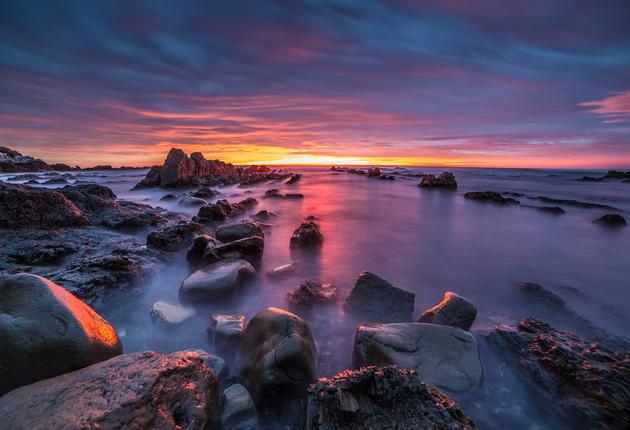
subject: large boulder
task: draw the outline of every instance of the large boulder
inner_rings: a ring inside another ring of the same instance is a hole
[[[515,365],[523,380],[527,384],[536,392],[538,397],[549,412],[566,420],[568,428],[622,429],[630,426],[630,354],[627,349],[618,352],[594,343],[587,342],[568,332],[557,331],[547,324],[531,317],[520,322],[516,327],[498,326],[487,334],[487,340]]]
[[[222,398],[223,406],[220,416],[220,421],[222,430],[260,430],[256,407],[247,389],[242,384],[234,384],[224,390]]]
[[[425,188],[439,188],[456,189],[458,185],[456,181],[455,176],[450,172],[442,172],[437,178],[431,174],[423,176],[419,185],[420,187]]]
[[[259,406],[275,401],[278,397],[291,398],[298,397],[306,393],[307,386],[314,380],[317,350],[308,324],[296,315],[284,310],[272,307],[265,309],[257,314],[250,320],[245,329],[241,345],[241,363],[240,378],[242,383],[248,390]]]
[[[199,300],[212,301],[232,298],[246,282],[255,276],[256,272],[250,263],[243,260],[233,259],[226,259],[205,266],[193,273],[184,280],[180,287],[179,295],[182,300],[188,300],[192,301]]]
[[[426,310],[419,318],[417,322],[444,325],[460,328],[467,331],[472,325],[476,317],[477,311],[474,305],[467,299],[453,292],[446,292],[440,302],[436,305]]]
[[[264,239],[264,232],[258,223],[247,221],[241,221],[243,222],[221,225],[217,227],[215,235],[218,240],[225,243],[254,236],[258,236]]]
[[[392,323],[384,324],[360,325],[356,330],[353,353],[353,366],[356,368],[373,365],[377,366],[392,365],[415,370],[421,380],[433,385],[458,392],[464,391],[481,384],[482,372],[477,341],[471,333],[452,327],[439,325],[418,323]]]
[[[204,226],[199,223],[182,221],[176,224],[163,227],[153,231],[147,236],[147,245],[152,248],[174,252],[189,246],[192,242],[194,233],[200,231]]]
[[[226,199],[219,200],[216,202],[200,207],[198,214],[193,220],[204,223],[207,223],[219,221],[224,221],[227,219],[237,217],[253,207],[257,204],[257,200],[253,198],[249,197],[237,203],[229,203]]]
[[[56,284],[40,276],[23,273],[0,278],[0,360],[0,395],[14,388],[75,370],[107,359],[122,353],[122,346],[113,327],[88,306]]]
[[[346,370],[330,378],[321,378],[308,389],[306,420],[306,428],[310,430],[381,429],[407,429],[422,430],[445,429],[474,429],[475,425],[470,418],[466,416],[459,405],[436,388],[427,385],[418,380],[415,371],[391,366],[382,368],[371,366],[355,370]]]
[[[324,238],[317,223],[310,221],[306,221],[301,224],[294,232],[290,240],[290,247],[314,247],[319,246],[324,242]]]
[[[354,287],[351,291],[345,302],[345,309],[349,312],[363,318],[367,321],[374,322],[407,322],[412,320],[415,298],[415,294],[396,287],[371,272],[362,272],[359,276]]]
[[[163,355],[152,352],[140,352],[116,357],[80,370],[20,388],[0,397],[0,414],[3,428],[18,430],[54,429],[59,430],[94,429],[128,429],[201,430],[218,417],[218,382],[200,355],[190,350]]]

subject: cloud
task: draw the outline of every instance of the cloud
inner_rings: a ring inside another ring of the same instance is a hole
[[[594,113],[602,117],[604,123],[612,124],[625,123],[630,122],[630,90],[598,100],[590,101],[580,103],[580,106],[588,107],[592,113]]]

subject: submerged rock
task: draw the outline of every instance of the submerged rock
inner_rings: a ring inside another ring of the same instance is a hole
[[[310,221],[306,221],[301,224],[294,232],[290,240],[290,247],[314,247],[319,246],[324,242],[324,238],[317,223]]]
[[[255,269],[247,261],[232,259],[228,259],[207,265],[196,271],[184,280],[180,288],[179,293],[181,300],[203,300],[210,301],[228,299],[233,297],[247,281],[254,277],[256,273]]]
[[[252,197],[245,199],[238,203],[230,203],[224,199],[220,200],[215,203],[211,203],[205,206],[200,207],[198,214],[193,220],[205,223],[217,221],[224,221],[227,219],[237,217],[257,204],[257,200]]]
[[[499,326],[487,334],[488,342],[507,356],[523,377],[523,381],[536,391],[543,406],[556,416],[561,416],[571,428],[627,428],[630,424],[630,355],[627,351],[617,352],[596,344],[585,341],[570,333],[558,331],[541,321],[529,318],[519,323],[517,327]]]
[[[414,294],[396,287],[371,272],[362,272],[359,276],[350,294],[346,299],[345,306],[346,311],[364,318],[368,321],[377,322],[407,322],[412,320],[412,313],[414,308],[415,296]]]
[[[271,307],[259,312],[250,320],[245,329],[241,346],[241,363],[240,378],[242,383],[248,390],[259,406],[275,402],[280,398],[295,398],[305,394],[307,386],[314,380],[316,357],[317,350],[308,324],[296,315],[284,310]]]
[[[438,304],[426,310],[419,318],[417,322],[445,325],[467,330],[471,327],[476,317],[477,311],[474,305],[467,299],[453,292],[446,292]]]
[[[175,194],[169,193],[167,194],[166,194],[159,199],[162,201],[172,201],[177,200],[178,197]]]
[[[162,301],[158,301],[151,306],[150,313],[151,317],[154,319],[168,324],[175,325],[179,324],[192,317],[195,313],[194,309]]]
[[[419,380],[457,392],[465,391],[481,383],[482,371],[477,342],[473,335],[460,329],[441,325],[417,323],[391,323],[383,324],[360,325],[356,332],[352,359],[354,368],[373,365],[381,366],[394,364],[402,368],[413,369],[417,372]]]
[[[163,227],[150,233],[147,237],[147,245],[153,248],[173,252],[178,251],[190,245],[193,239],[194,233],[202,229],[203,225],[199,223],[182,221],[176,224]]]
[[[267,272],[267,276],[274,278],[278,278],[294,276],[296,273],[296,264],[290,263],[275,268]]]
[[[220,417],[221,426],[222,430],[260,430],[256,407],[247,389],[242,384],[234,384],[224,390],[222,398],[223,408]]]
[[[288,293],[287,298],[290,306],[300,308],[309,308],[317,304],[329,304],[337,302],[337,288],[330,283],[321,283],[317,281],[310,280],[306,280],[295,290]]]
[[[302,174],[293,174],[286,182],[286,184],[292,184],[296,183],[301,180]]]
[[[578,201],[570,199],[561,199],[551,198],[543,196],[539,196],[535,197],[528,197],[531,199],[543,201],[543,202],[557,204],[590,209],[602,209],[617,210],[617,208],[608,205],[595,203],[585,202]]]
[[[237,346],[240,342],[246,322],[245,316],[240,314],[214,314],[210,316],[208,323],[207,331],[212,341],[218,346]]]
[[[617,227],[622,227],[628,225],[624,217],[618,214],[606,214],[599,218],[594,221],[595,222],[606,226]]]
[[[370,366],[355,370],[346,370],[330,378],[321,378],[309,387],[308,392],[306,419],[306,428],[310,430],[381,429],[407,429],[422,430],[445,429],[474,429],[475,425],[470,418],[466,416],[458,404],[437,389],[419,381],[415,371],[391,366],[381,368]]]
[[[260,211],[255,214],[254,214],[252,218],[256,221],[267,222],[274,218],[278,217],[275,213],[265,210],[260,210]]]
[[[264,232],[258,223],[247,221],[241,221],[243,222],[221,225],[216,228],[216,233],[215,235],[218,240],[225,243],[254,236],[258,236],[264,239]]]
[[[179,206],[184,207],[199,207],[203,206],[207,204],[206,200],[192,196],[184,196],[178,203]]]
[[[202,187],[196,191],[191,194],[192,197],[198,198],[206,200],[210,199],[220,194],[219,192],[211,189],[207,187]]]
[[[513,204],[519,204],[519,201],[512,198],[507,198],[503,197],[500,193],[491,191],[486,191],[482,192],[467,192],[464,196],[465,198],[475,200],[489,202],[498,204],[502,205]]]
[[[198,353],[185,351],[164,355],[153,352],[140,352],[116,357],[80,370],[20,388],[0,397],[0,413],[4,427],[12,429],[50,429],[63,430],[90,429],[124,429],[129,428],[174,430],[178,429],[201,430],[218,417],[218,381]]]
[[[42,277],[30,274],[22,273],[0,278],[0,360],[0,395],[17,387],[72,371],[110,358],[122,353],[122,346],[113,327],[88,306],[56,284]]]
[[[281,194],[278,189],[271,189],[266,191],[263,197],[266,198],[290,199],[299,199],[304,198],[304,195],[300,193],[291,193]]]
[[[420,187],[425,188],[439,188],[456,189],[458,185],[456,181],[455,176],[450,172],[442,172],[437,178],[431,174],[423,176],[419,184]]]
[[[561,308],[565,307],[565,302],[558,296],[554,293],[546,289],[539,284],[530,282],[523,282],[518,285],[519,290],[530,299],[540,302],[542,302],[547,305],[552,305],[552,306]]]

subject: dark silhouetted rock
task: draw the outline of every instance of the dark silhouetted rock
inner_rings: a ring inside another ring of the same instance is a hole
[[[166,194],[159,199],[162,201],[172,201],[177,200],[178,197],[174,194],[168,193],[170,194]]]
[[[556,215],[564,214],[565,213],[564,209],[561,208],[556,206],[554,207],[549,207],[545,206],[543,207],[534,207],[538,210],[542,212],[548,213]]]
[[[364,317],[366,321],[377,322],[407,322],[412,320],[412,313],[414,308],[415,296],[414,294],[396,287],[374,274],[369,272],[362,272],[359,276],[354,287],[345,301],[345,310],[360,317]]]
[[[191,301],[200,300],[210,301],[227,299],[232,298],[247,281],[254,277],[256,273],[251,264],[242,260],[226,259],[205,266],[193,273],[183,281],[179,291],[179,295],[182,300],[187,300]]]
[[[220,194],[220,193],[211,189],[207,187],[202,187],[196,191],[191,194],[192,197],[194,197],[206,200],[213,198]]]
[[[630,179],[630,171],[625,172],[619,171],[608,171],[606,175],[602,178],[609,179]]]
[[[496,192],[488,191],[482,192],[469,192],[465,193],[465,198],[475,200],[494,203],[502,205],[513,204],[519,204],[520,202],[512,198],[507,198],[503,197],[500,193]]]
[[[477,311],[474,305],[467,299],[453,292],[446,292],[443,297],[440,303],[426,310],[419,318],[417,322],[445,325],[467,330],[471,327],[476,317]]]
[[[528,282],[523,282],[518,285],[519,290],[527,297],[532,300],[557,307],[565,307],[565,302],[557,295],[541,286],[540,284]]]
[[[617,227],[622,227],[628,225],[624,217],[618,214],[606,214],[599,218],[594,221],[595,222],[606,226]]]
[[[267,222],[278,216],[274,213],[266,210],[262,210],[254,214],[252,218],[256,221],[265,222]]]
[[[379,177],[381,176],[381,172],[379,168],[370,168],[369,170],[368,168],[366,175],[369,177]]]
[[[330,283],[322,283],[312,280],[306,280],[300,284],[300,285],[296,290],[292,291],[287,294],[287,299],[291,307],[302,308],[309,308],[317,304],[329,304],[337,302],[337,288]]]
[[[72,371],[107,359],[122,353],[122,347],[113,327],[88,306],[56,284],[44,278],[30,274],[22,273],[0,278],[0,370],[0,395],[17,387]]]
[[[561,199],[551,198],[543,196],[539,196],[535,197],[528,197],[531,199],[542,201],[548,203],[570,206],[582,208],[593,209],[602,209],[617,210],[617,208],[608,205],[595,203],[583,202],[570,199]]]
[[[0,415],[4,426],[13,430],[34,429],[74,430],[79,429],[125,429],[202,430],[218,417],[218,382],[200,355],[190,350],[163,355],[148,351],[119,356],[92,366],[18,389],[0,398]]]
[[[42,184],[47,185],[65,185],[70,183],[64,178],[57,177],[59,178],[52,178],[44,181]]]
[[[178,203],[179,206],[184,207],[200,207],[206,205],[207,203],[206,201],[200,198],[195,197],[191,196],[184,196]]]
[[[264,234],[262,229],[258,223],[247,221],[241,221],[243,222],[221,225],[216,228],[216,233],[215,235],[218,240],[225,243],[254,236],[258,236],[264,239]]]
[[[147,245],[152,248],[173,252],[178,251],[186,247],[190,246],[193,240],[193,235],[202,229],[203,225],[199,223],[182,221],[176,224],[162,227],[148,234],[147,239]]]
[[[252,264],[257,264],[262,260],[264,249],[264,239],[259,236],[253,236],[240,239],[224,244],[213,245],[207,246],[202,258],[203,263],[211,263],[230,258],[244,260]]]
[[[319,246],[324,242],[324,238],[317,223],[310,221],[306,221],[301,224],[294,232],[290,240],[290,247],[314,247]]]
[[[300,174],[293,174],[287,181],[286,183],[288,184],[292,184],[296,183],[301,180],[302,175]]]
[[[381,368],[370,366],[355,370],[346,370],[330,378],[321,378],[308,388],[306,419],[306,428],[310,430],[381,429],[406,429],[423,430],[446,429],[460,429],[473,430],[475,426],[471,419],[466,416],[459,405],[436,388],[419,381],[415,371],[391,366]]]
[[[7,255],[17,263],[29,265],[53,265],[58,263],[69,255],[76,253],[78,249],[75,245],[71,244],[56,242],[45,242],[28,242],[20,244],[13,248],[7,248]]]
[[[245,387],[240,384],[234,384],[224,390],[222,398],[223,409],[220,415],[220,421],[222,430],[258,430],[260,429],[256,407],[249,393]]]
[[[212,248],[221,244],[217,240],[206,234],[202,234],[204,235],[199,235],[194,238],[192,243],[187,252],[187,260],[191,265],[195,266],[203,264],[204,260],[204,256],[208,248]]]
[[[431,174],[423,176],[419,184],[420,187],[425,188],[438,188],[457,189],[457,183],[454,175],[450,172],[442,172],[437,178]]]
[[[194,219],[199,222],[205,222],[205,223],[217,221],[224,221],[230,218],[236,217],[242,214],[246,211],[254,207],[257,203],[256,199],[250,197],[250,198],[245,199],[238,203],[230,203],[224,199],[220,200],[215,203],[211,203],[205,206],[200,207],[198,214]]]
[[[23,155],[17,151],[11,149],[0,145],[0,173],[27,172],[36,172],[50,170],[50,166],[42,160]]]

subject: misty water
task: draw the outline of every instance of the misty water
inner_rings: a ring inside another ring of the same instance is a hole
[[[537,282],[561,297],[578,314],[611,333],[624,336],[630,331],[630,228],[610,229],[592,221],[614,211],[563,206],[567,214],[555,215],[519,206],[503,206],[464,199],[465,192],[490,190],[526,194],[518,199],[527,204],[543,206],[547,204],[525,196],[542,196],[612,205],[625,217],[630,211],[630,184],[613,181],[588,183],[575,180],[585,175],[600,176],[606,172],[499,169],[453,169],[460,187],[455,191],[419,189],[417,179],[378,180],[346,173],[335,173],[323,167],[291,168],[305,175],[297,184],[272,183],[243,188],[235,186],[219,187],[220,197],[233,202],[252,196],[260,202],[244,219],[263,208],[277,213],[272,230],[265,233],[265,249],[256,280],[230,302],[213,305],[197,304],[195,317],[174,328],[155,323],[148,314],[152,304],[160,299],[178,304],[178,288],[189,272],[183,252],[174,262],[158,269],[139,289],[120,291],[95,305],[98,311],[116,327],[126,352],[149,350],[165,352],[191,348],[215,350],[205,332],[210,313],[242,313],[249,318],[269,305],[287,309],[286,294],[306,278],[331,282],[340,290],[338,305],[317,307],[309,313],[299,313],[310,323],[318,348],[318,376],[330,376],[351,366],[353,336],[359,321],[344,313],[342,304],[360,272],[370,270],[398,287],[415,293],[414,320],[427,308],[437,303],[445,291],[454,291],[470,299],[479,310],[472,332],[487,329],[499,323],[513,323],[529,315],[545,320],[556,328],[581,332],[570,317],[526,300],[515,286],[522,281]],[[482,338],[478,337],[484,374],[483,385],[466,393],[450,393],[481,428],[553,428],[558,425],[542,414],[538,400],[530,394],[509,366],[505,367]],[[165,193],[182,191],[151,190],[129,191],[144,176],[145,170],[81,172],[79,177],[111,187],[118,197],[195,215],[198,208],[181,208],[176,202],[159,201]],[[289,249],[289,237],[302,220],[307,216],[315,215],[326,240],[318,251],[296,252]],[[296,261],[299,274],[288,279],[272,279],[265,275],[269,269]],[[265,199],[261,197],[268,188],[305,194],[302,200]],[[442,169],[383,168],[384,173],[439,173]],[[226,354],[233,374],[238,367],[238,357]]]

